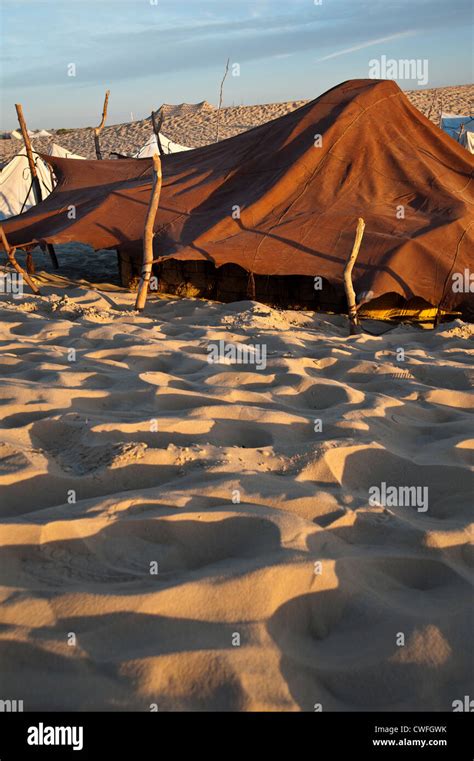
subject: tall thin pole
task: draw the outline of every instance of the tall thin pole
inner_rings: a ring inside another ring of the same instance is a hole
[[[30,140],[21,104],[15,104],[15,106],[22,135],[24,142],[31,174],[32,178],[32,186],[36,204],[40,203],[43,200],[41,186],[37,172]],[[54,248],[51,244],[46,244],[46,248],[50,256],[54,268],[58,270],[59,264]]]
[[[350,325],[350,335],[356,334],[360,332],[356,301],[356,295],[353,287],[352,278],[352,271],[358,255],[364,232],[365,226],[365,222],[363,218],[359,218],[353,248],[345,266],[343,276],[348,308],[348,314]]]
[[[219,140],[220,120],[220,114],[222,106],[223,96],[223,91],[224,85],[229,69],[230,59],[227,59],[227,61],[223,79],[222,80],[220,88],[220,95],[217,116],[216,136],[215,140],[216,144]]]
[[[154,226],[156,215],[158,209],[162,183],[162,174],[161,159],[156,152],[153,157],[153,179],[152,190],[147,214],[145,223],[143,243],[143,259],[141,277],[135,306],[136,310],[141,311],[144,309],[146,301],[149,284],[151,278],[153,259],[153,248]]]
[[[24,142],[32,179],[32,183],[35,199],[35,203],[38,204],[42,199],[41,187],[37,172],[36,166],[34,161],[30,138],[28,132],[25,121],[21,104],[15,104],[17,114],[20,127]]]
[[[157,123],[156,118],[156,114],[153,110],[151,113],[152,124],[155,136],[156,136],[157,143],[160,155],[164,155],[164,151],[161,142],[160,131],[163,123],[164,117],[164,111],[162,106],[159,111],[159,118]]]
[[[101,121],[98,127],[94,131],[94,138],[95,144],[96,156],[98,160],[102,160],[102,156],[100,148],[99,136],[105,124],[106,119],[107,115],[108,103],[110,92],[111,91],[107,90],[105,96]]]

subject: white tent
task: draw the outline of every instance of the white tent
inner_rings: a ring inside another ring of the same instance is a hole
[[[43,130],[36,131],[26,130],[30,138],[31,139],[39,137],[51,137],[51,133],[50,133],[43,129]],[[17,130],[13,130],[10,134],[14,138],[21,140],[23,139],[21,131]]]
[[[440,119],[440,128],[448,134],[472,153],[474,153],[474,115],[464,115],[448,112],[442,112]]]
[[[156,135],[154,133],[144,146],[134,156],[134,158],[148,158],[159,152]],[[160,141],[165,154],[171,154],[191,150],[190,148],[179,144],[175,143],[160,133]]]
[[[0,219],[4,219],[21,213],[36,204],[32,184],[32,180],[26,152],[16,155],[3,169],[0,173]],[[42,192],[43,198],[47,197],[52,190],[53,182],[49,168],[35,152],[34,158]]]
[[[11,137],[16,139],[19,140],[23,140],[22,133],[18,130],[13,130],[11,133]],[[30,138],[35,134],[29,130],[27,130],[27,132]]]
[[[460,143],[472,154],[474,154],[474,131],[466,130],[460,135]]]
[[[53,143],[50,151],[49,152],[51,156],[57,156],[55,157],[74,159],[79,159],[83,160],[86,158],[79,155],[75,154],[55,143]]]

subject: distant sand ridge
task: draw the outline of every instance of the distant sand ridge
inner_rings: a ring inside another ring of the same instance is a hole
[[[215,142],[217,109],[204,101],[196,112],[190,113],[184,109],[175,114],[167,110],[162,129],[163,133],[174,142],[192,147],[196,147]],[[220,117],[220,139],[228,138],[283,115],[306,104],[307,100],[249,106],[233,106],[222,109]],[[469,113],[474,103],[474,84],[434,89],[410,91],[406,93],[412,103],[425,115],[438,125],[440,109],[462,114]],[[149,117],[139,121],[105,127],[101,134],[100,142],[105,158],[111,152],[131,154],[139,150],[147,141],[152,133],[151,119]],[[53,142],[59,143],[65,148],[87,158],[95,158],[93,128],[61,130],[50,138],[36,139],[34,143],[37,150],[47,152]],[[10,158],[17,152],[21,142],[14,140],[0,140],[0,160]]]

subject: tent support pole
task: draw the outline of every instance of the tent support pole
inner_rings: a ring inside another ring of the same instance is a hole
[[[108,103],[110,92],[111,91],[107,90],[105,96],[101,121],[98,127],[94,128],[94,137],[96,156],[97,160],[102,160],[102,156],[100,148],[99,136],[105,124],[106,119],[107,115]]]
[[[57,269],[59,268],[59,264],[55,250],[53,245],[49,243],[47,243],[45,247],[49,255],[54,268]]]
[[[39,203],[42,199],[41,187],[37,173],[36,167],[33,156],[30,139],[28,133],[23,113],[21,104],[15,104],[15,106],[24,142],[32,179],[33,191],[35,198],[35,202]]]
[[[164,119],[164,111],[162,106],[159,111],[159,119],[157,124],[156,117],[156,112],[152,111],[151,115],[154,134],[155,134],[160,155],[160,156],[164,156],[164,151],[161,143],[160,134],[161,129]]]
[[[26,269],[28,274],[31,275],[35,274],[35,267],[33,258],[32,254],[29,250],[26,255]]]
[[[16,247],[11,247],[8,242],[3,227],[0,226],[0,239],[9,260],[11,264],[18,274],[22,277],[32,290],[34,294],[40,294],[40,290],[29,276],[29,274],[20,266],[15,257],[16,251]]]
[[[255,281],[253,272],[251,270],[248,275],[247,292],[247,298],[250,300],[255,301],[256,297]]]
[[[344,281],[344,285],[348,307],[348,314],[350,325],[350,336],[361,332],[358,318],[356,302],[356,297],[352,281],[352,271],[359,252],[365,228],[365,222],[363,218],[359,218],[353,248],[345,266],[343,275]]]
[[[222,106],[223,96],[223,90],[225,81],[229,70],[230,60],[228,57],[225,70],[223,78],[221,84],[220,89],[220,93],[218,109],[217,114],[216,135],[215,140],[216,144],[219,140],[220,120],[220,115]]]
[[[153,182],[151,195],[145,223],[143,242],[143,259],[141,277],[135,307],[137,311],[142,311],[145,306],[149,284],[152,272],[153,254],[154,225],[159,203],[162,184],[162,173],[161,160],[158,154],[155,153],[153,157]]]
[[[24,142],[30,170],[32,179],[32,186],[36,204],[40,203],[43,199],[42,194],[41,185],[39,180],[31,146],[31,142],[28,133],[23,113],[21,104],[15,104],[15,106],[22,135]],[[59,263],[54,248],[51,244],[46,244],[46,249],[49,253],[52,264],[55,269],[59,269]],[[40,247],[44,249],[44,245]]]

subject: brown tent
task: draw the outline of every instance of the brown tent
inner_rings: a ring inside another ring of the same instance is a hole
[[[388,293],[420,297],[433,305],[452,310],[473,296],[453,289],[453,274],[462,273],[472,265],[474,246],[474,157],[430,122],[409,101],[393,81],[357,80],[346,82],[290,114],[222,142],[163,158],[163,188],[156,222],[155,257],[204,261],[219,267],[225,264],[239,265],[246,272],[264,276],[319,276],[342,291],[343,268],[352,246],[358,216],[366,220],[365,236],[353,275],[356,292],[369,292],[375,297]],[[39,241],[57,243],[80,241],[97,248],[140,249],[151,184],[151,160],[80,161],[47,157],[58,178],[58,186],[45,202],[3,224],[9,240],[14,246]]]

